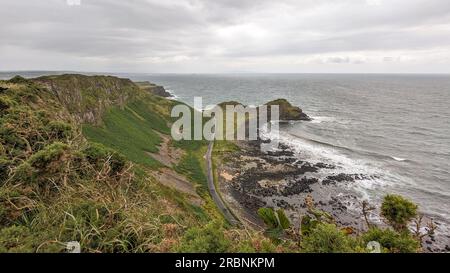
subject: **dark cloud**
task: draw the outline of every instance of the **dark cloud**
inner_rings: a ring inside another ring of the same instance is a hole
[[[339,1],[311,0],[298,1],[238,0],[209,1],[203,0],[171,0],[167,1],[145,0],[81,0],[81,6],[68,6],[65,0],[0,0],[0,69],[48,69],[134,71],[151,72],[160,71],[164,72],[211,71],[227,71],[243,67],[249,70],[260,71],[265,66],[282,71],[297,71],[304,60],[320,60],[321,68],[313,68],[325,71],[330,68],[327,64],[349,67],[353,64],[367,65],[389,64],[388,69],[402,69],[407,61],[418,68],[426,64],[434,64],[434,70],[441,70],[449,60],[450,44],[450,3],[446,0],[343,0]]]

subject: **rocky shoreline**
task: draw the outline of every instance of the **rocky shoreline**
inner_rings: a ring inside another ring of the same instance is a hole
[[[241,141],[236,143],[240,149],[223,155],[223,164],[218,168],[220,189],[231,208],[236,213],[254,227],[262,228],[263,224],[257,215],[257,210],[262,207],[283,208],[294,225],[298,225],[306,210],[304,201],[307,196],[312,196],[317,208],[329,212],[335,219],[337,224],[343,227],[349,227],[356,233],[366,230],[366,224],[362,216],[362,198],[352,190],[352,185],[364,179],[371,179],[365,174],[358,173],[352,174],[341,173],[334,165],[322,163],[312,163],[302,160],[301,155],[295,152],[287,146],[280,144],[279,149],[265,153],[261,151],[260,146],[263,140],[256,141]],[[448,237],[438,238],[433,237],[425,239],[424,250],[428,252],[437,252],[446,251]],[[384,225],[378,217],[373,216],[369,219],[376,224]]]

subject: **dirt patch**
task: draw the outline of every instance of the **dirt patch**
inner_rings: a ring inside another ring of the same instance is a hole
[[[182,157],[184,153],[182,149],[172,147],[170,144],[171,140],[171,137],[167,135],[164,135],[160,133],[157,134],[161,137],[162,141],[160,145],[158,153],[149,153],[150,156],[164,165],[168,167],[171,167],[178,164],[179,161]]]
[[[197,193],[194,185],[190,182],[183,176],[170,169],[166,168],[162,168],[159,170],[154,172],[153,175],[159,183],[177,190],[188,195],[191,202],[195,205],[200,206],[203,204],[203,200],[201,198]]]
[[[230,181],[233,180],[233,179],[235,176],[223,170],[220,174],[220,176],[224,178],[226,181]]]

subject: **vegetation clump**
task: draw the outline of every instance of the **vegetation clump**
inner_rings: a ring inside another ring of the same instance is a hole
[[[276,233],[272,230],[280,230],[280,218],[272,208],[262,208],[258,210],[258,214],[267,226],[271,234],[273,239],[280,240],[284,234],[290,240],[296,241],[300,251],[304,252],[325,253],[332,253],[339,252],[343,253],[354,252],[368,252],[373,250],[367,248],[369,243],[374,242],[378,243],[381,247],[380,251],[394,253],[409,253],[420,252],[422,240],[425,236],[431,236],[436,227],[432,222],[428,223],[425,234],[422,231],[421,222],[422,218],[415,219],[416,227],[415,232],[411,232],[408,226],[417,215],[417,205],[407,200],[400,196],[387,195],[384,200],[381,206],[381,216],[385,217],[390,226],[388,227],[378,227],[368,222],[367,212],[369,211],[367,202],[363,204],[363,214],[368,226],[368,230],[358,235],[357,236],[351,227],[339,227],[335,222],[334,218],[328,213],[315,208],[313,198],[308,196],[305,200],[306,213],[302,217],[298,227],[288,226],[284,233]],[[375,209],[370,206],[370,210]]]
[[[378,242],[381,245],[383,252],[400,253],[414,253],[419,251],[420,247],[420,242],[413,237],[407,232],[397,232],[391,229],[371,228],[367,232],[363,234],[362,239],[366,244],[372,241]]]
[[[407,225],[411,220],[417,216],[417,205],[401,196],[397,195],[387,195],[384,199],[381,208],[381,212],[382,216],[386,218],[389,223],[395,230],[400,231],[404,231],[407,229]]]
[[[302,251],[306,252],[323,253],[344,253],[359,252],[364,250],[360,245],[358,239],[350,236],[333,224],[319,223],[304,237],[301,243]]]

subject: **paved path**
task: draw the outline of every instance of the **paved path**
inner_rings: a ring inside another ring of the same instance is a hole
[[[240,225],[240,221],[230,212],[228,208],[220,197],[217,191],[215,186],[213,172],[211,156],[214,143],[215,142],[211,141],[208,146],[208,149],[206,154],[207,168],[207,178],[208,186],[210,194],[217,206],[224,216],[225,218],[230,224],[235,226]]]

